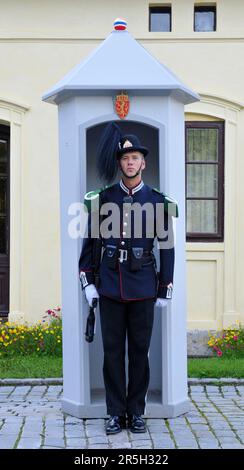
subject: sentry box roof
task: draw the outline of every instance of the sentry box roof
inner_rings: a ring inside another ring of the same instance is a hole
[[[55,85],[44,94],[42,99],[50,103],[58,104],[68,97],[82,95],[102,95],[111,94],[111,91],[130,90],[136,94],[149,95],[173,95],[180,101],[185,104],[191,103],[200,99],[197,93],[193,91],[182,83],[167,67],[156,60],[142,45],[138,43],[126,29],[126,22],[118,19],[114,23],[114,29],[104,41],[84,60],[76,66]]]

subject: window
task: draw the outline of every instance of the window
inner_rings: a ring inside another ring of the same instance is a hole
[[[9,259],[10,249],[9,251],[10,233],[10,129],[7,125],[0,124],[0,318],[7,318],[9,311]]]
[[[194,11],[194,31],[199,32],[216,31],[216,6],[196,6],[195,4]]]
[[[159,7],[149,7],[149,31],[154,32],[170,32],[171,30],[171,6],[161,6]]]
[[[224,122],[186,122],[186,221],[187,241],[223,241],[224,193]]]

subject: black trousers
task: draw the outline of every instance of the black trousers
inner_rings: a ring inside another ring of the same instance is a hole
[[[149,299],[140,301],[120,302],[100,295],[100,315],[104,354],[103,373],[106,395],[107,414],[112,415],[137,414],[144,414],[145,404],[145,399],[149,383],[150,374],[148,356],[154,317],[154,299]],[[128,342],[128,391],[126,391],[126,374],[125,370],[126,334]]]

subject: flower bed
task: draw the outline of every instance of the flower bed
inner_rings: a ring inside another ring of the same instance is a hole
[[[244,328],[239,323],[237,326],[233,326],[222,330],[214,335],[209,334],[210,338],[208,342],[208,346],[213,350],[218,357],[222,357],[223,355],[227,357],[244,357]]]
[[[50,309],[46,311],[47,315],[43,319],[36,324],[33,325],[12,323],[8,322],[0,324],[0,357],[19,355],[26,355],[35,354],[39,356],[44,355],[49,356],[47,355],[62,356],[62,328],[61,309],[58,307],[54,309]]]

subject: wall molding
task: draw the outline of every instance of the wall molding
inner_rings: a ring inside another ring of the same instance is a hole
[[[24,243],[23,210],[24,205],[23,187],[23,157],[23,139],[22,135],[23,117],[30,107],[11,100],[0,98],[0,122],[10,127],[10,255],[9,264],[10,262],[9,291],[10,302],[9,311],[9,321],[16,321],[20,323],[24,321],[23,294],[24,277],[23,274],[23,247]]]

